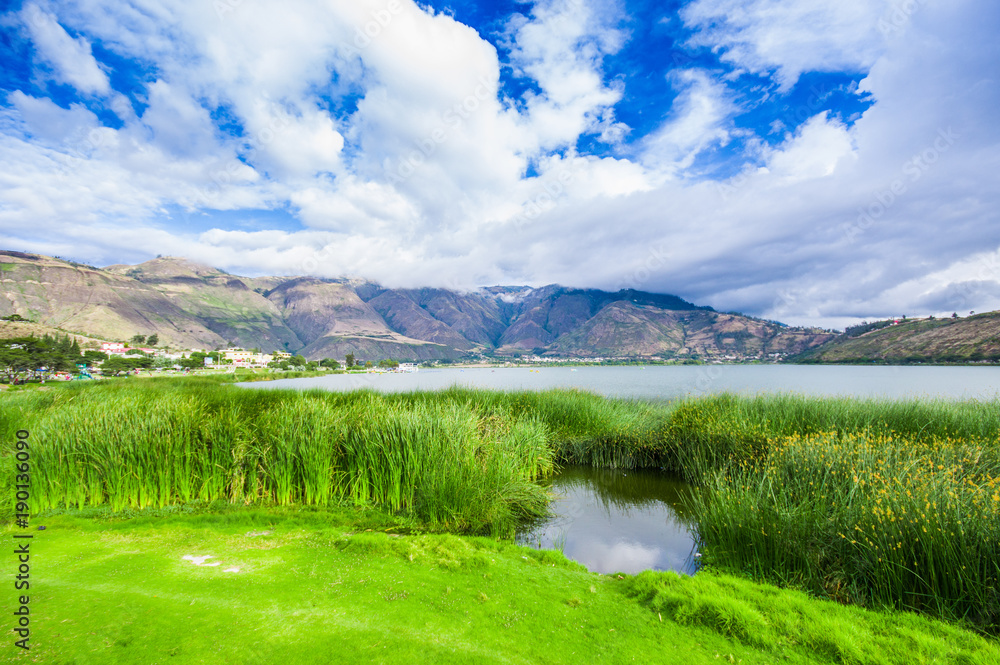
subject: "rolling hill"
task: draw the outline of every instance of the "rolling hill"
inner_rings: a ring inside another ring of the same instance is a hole
[[[842,335],[819,347],[806,351],[794,359],[799,362],[816,363],[866,363],[961,362],[1000,361],[1000,312],[990,312],[962,318],[924,319],[906,320],[856,336]]]

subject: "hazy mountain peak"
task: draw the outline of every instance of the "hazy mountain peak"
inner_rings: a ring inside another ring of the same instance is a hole
[[[0,252],[10,259],[2,262],[4,298],[0,300],[0,315],[16,313],[41,324],[125,341],[135,335],[156,334],[162,343],[183,348],[217,348],[232,345],[299,352],[308,358],[341,357],[350,352],[365,360],[454,358],[474,353],[542,354],[585,358],[599,356],[745,359],[784,356],[818,346],[833,335],[791,328],[736,315],[722,315],[674,296],[625,289],[616,293],[551,284],[543,286],[493,286],[465,292],[439,288],[387,288],[373,282],[351,278],[323,279],[308,276],[244,278],[182,257],[159,257],[133,266],[115,265],[102,270],[39,255]]]
[[[192,261],[182,257],[162,256],[132,266],[126,265],[107,266],[105,270],[142,280],[149,279],[192,278],[199,279],[224,276],[230,276],[226,272],[208,265]]]

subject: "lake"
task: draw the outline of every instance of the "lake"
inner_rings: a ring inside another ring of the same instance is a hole
[[[1000,397],[1000,366],[871,366],[763,365],[701,365],[697,366],[607,366],[519,368],[463,368],[422,369],[416,373],[343,374],[321,377],[242,383],[237,385],[261,389],[320,389],[341,391],[366,388],[389,392],[444,389],[454,385],[503,390],[540,390],[552,388],[578,388],[611,397],[663,399],[710,394],[729,391],[738,393],[791,392],[809,395],[839,395],[865,397],[922,397],[960,399],[990,399]]]
[[[526,525],[517,533],[516,542],[530,547],[561,550],[565,556],[581,563],[593,572],[608,573],[620,572],[632,574],[645,570],[673,570],[688,574],[695,573],[698,559],[690,521],[680,508],[681,494],[690,490],[690,486],[657,471],[643,470],[601,469],[590,467],[568,467],[546,482],[555,497],[550,507],[553,516]]]

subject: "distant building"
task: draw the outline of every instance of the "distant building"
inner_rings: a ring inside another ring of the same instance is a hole
[[[223,351],[223,360],[237,367],[266,367],[274,358],[271,354],[265,354],[248,351],[241,348],[231,348]]]

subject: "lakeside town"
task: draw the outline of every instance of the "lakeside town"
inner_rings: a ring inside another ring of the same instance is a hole
[[[369,373],[409,373],[419,370],[416,363],[391,360],[365,361],[348,354],[343,360],[330,359],[310,360],[289,352],[275,351],[271,352],[235,347],[217,350],[195,349],[175,350],[117,342],[104,342],[96,349],[81,350],[77,344],[66,339],[30,337],[5,340],[0,360],[5,382],[19,384],[31,381],[51,381],[92,380],[116,376],[166,374],[189,374],[194,371],[232,373],[238,370],[273,372],[331,372],[340,370]]]

